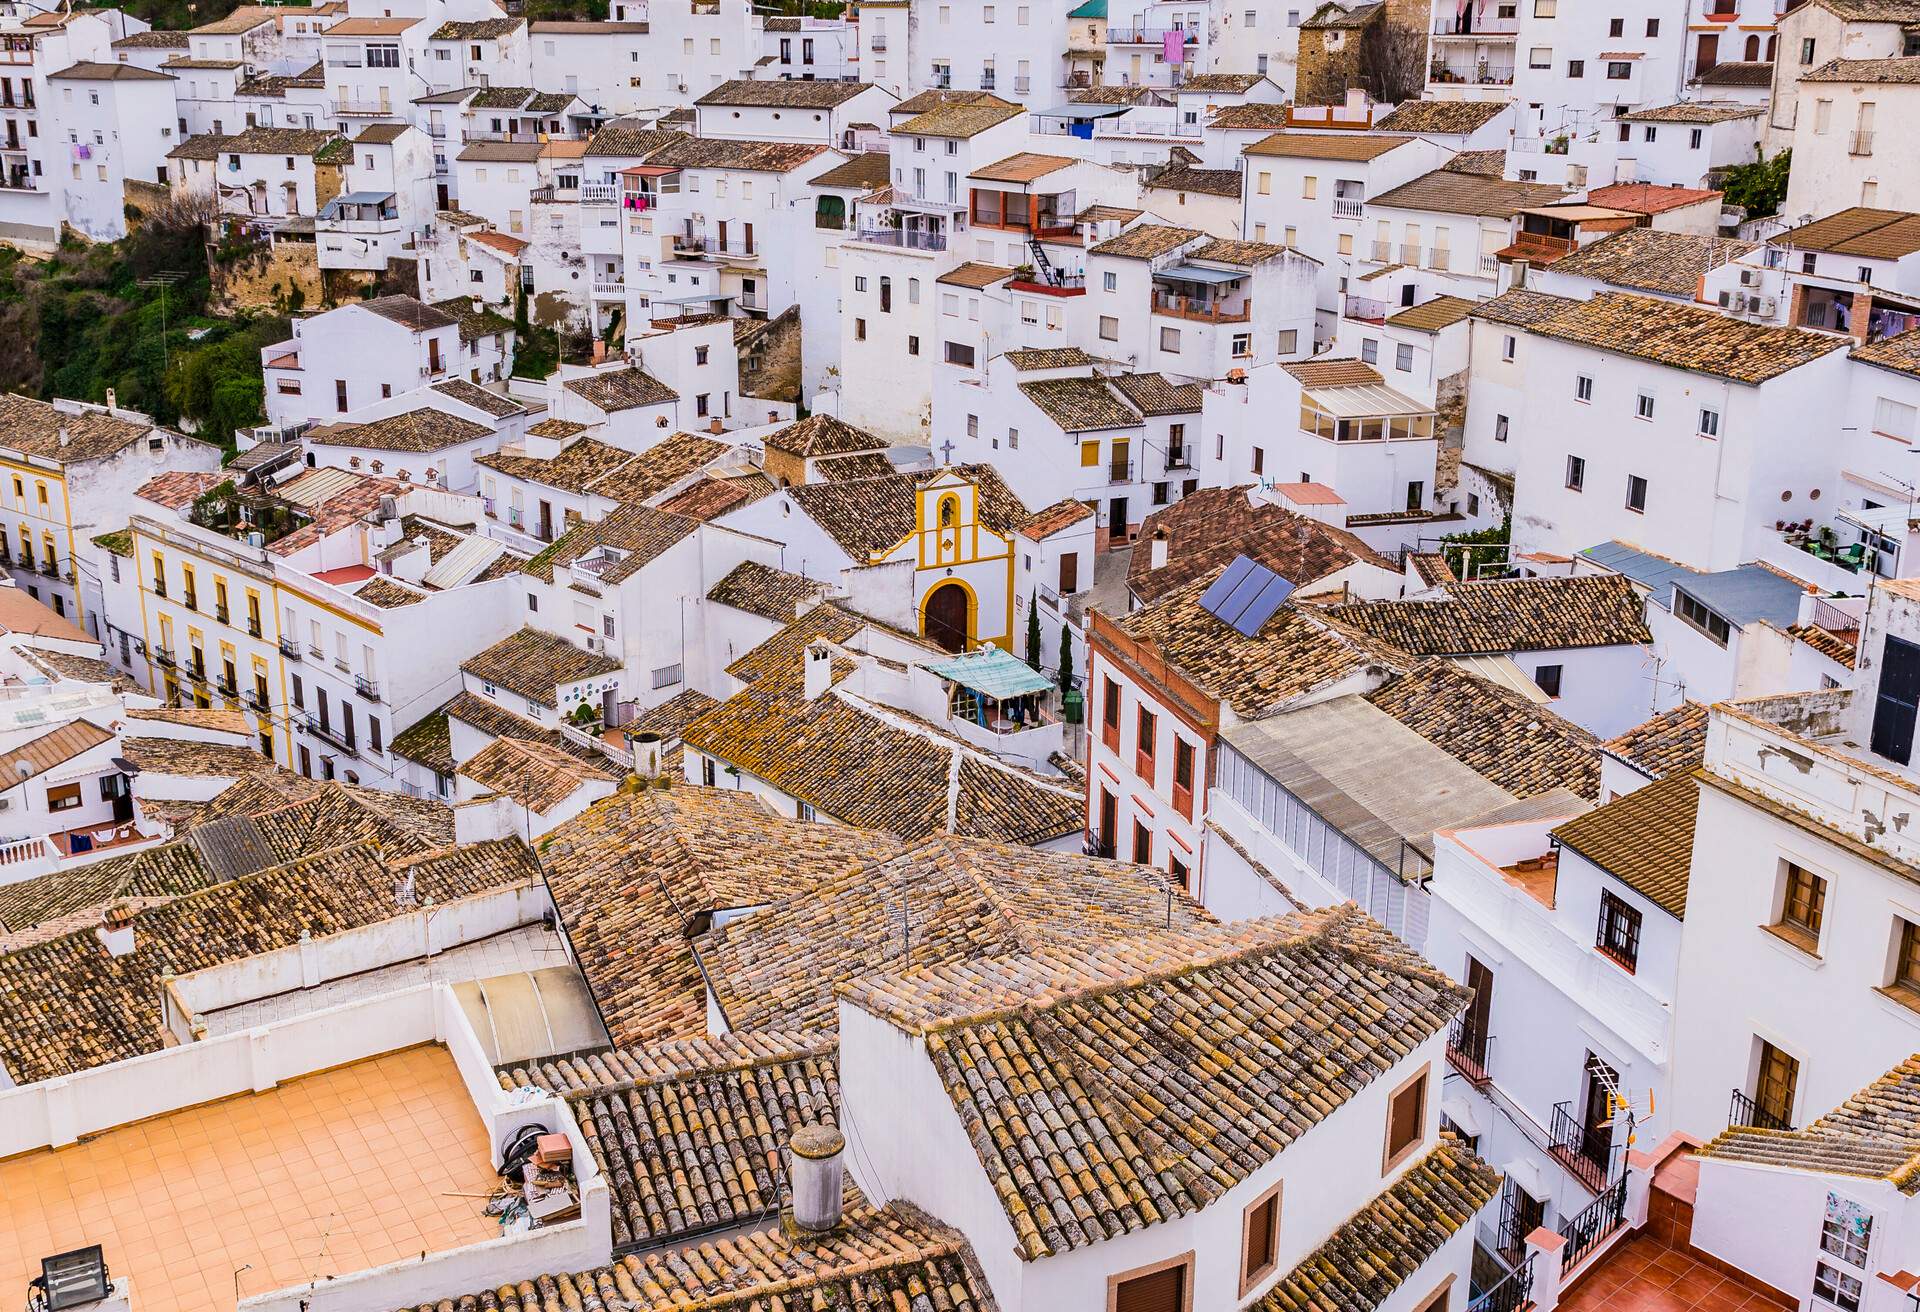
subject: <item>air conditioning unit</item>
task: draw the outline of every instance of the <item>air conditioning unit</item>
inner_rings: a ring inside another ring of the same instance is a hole
[[[1733,311],[1737,314],[1750,314],[1755,298],[1744,292],[1734,296]]]
[[[602,652],[604,645],[603,640],[597,637],[587,637],[586,642],[587,650],[591,653],[598,653]]]
[[[1718,293],[1717,300],[1718,306],[1723,309],[1730,309],[1733,301],[1733,293],[1728,290],[1723,290]]]
[[[1754,269],[1742,269],[1739,275],[1740,284],[1745,287],[1758,287],[1761,282],[1761,271]]]
[[[1758,316],[1765,318],[1772,318],[1778,313],[1778,298],[1767,296],[1755,296],[1750,299],[1751,312]]]

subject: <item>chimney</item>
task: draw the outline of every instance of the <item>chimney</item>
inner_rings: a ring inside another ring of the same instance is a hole
[[[716,417],[710,420],[709,431],[715,435],[720,435],[725,431],[723,423],[720,418]]]
[[[477,296],[472,298],[471,303],[471,308],[473,313],[478,314],[483,313],[485,308],[484,300]]]
[[[95,932],[109,955],[117,958],[127,956],[134,951],[136,944],[135,931],[133,926],[134,908],[129,902],[118,902],[107,907]]]
[[[793,1223],[796,1229],[805,1234],[819,1234],[836,1230],[842,1222],[843,1180],[842,1155],[846,1144],[843,1135],[831,1125],[811,1125],[798,1130],[790,1141],[790,1181]]]
[[[59,447],[64,448],[70,445],[70,432],[66,426],[60,425],[57,431],[57,441]]]
[[[804,694],[808,700],[816,700],[829,690],[832,680],[832,652],[825,642],[815,642],[808,645],[803,658]]]
[[[106,408],[110,413],[117,410],[117,392],[115,388],[110,387],[106,389]]]
[[[1530,261],[1522,259],[1517,259],[1512,262],[1509,289],[1526,289],[1530,270]]]
[[[635,773],[644,779],[655,779],[661,776],[662,740],[660,733],[642,732],[630,736],[635,759]]]
[[[1150,541],[1150,569],[1158,570],[1166,567],[1168,554],[1168,534],[1164,528],[1158,528]]]
[[[592,364],[597,365],[605,362],[607,355],[607,349],[605,341],[597,338],[592,343],[591,360]]]

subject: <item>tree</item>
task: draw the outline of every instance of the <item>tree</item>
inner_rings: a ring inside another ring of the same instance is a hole
[[[1027,649],[1027,663],[1036,670],[1040,669],[1042,652],[1042,642],[1040,621],[1037,605],[1037,587],[1035,592],[1030,598],[1026,643]]]
[[[1061,632],[1060,651],[1060,664],[1058,674],[1058,681],[1063,694],[1072,690],[1074,678],[1071,626],[1063,619]]]
[[[1750,163],[1732,166],[1726,170],[1720,184],[1724,206],[1744,208],[1748,219],[1767,217],[1778,213],[1785,200],[1791,168],[1791,149],[1781,151],[1771,159],[1762,158],[1756,146],[1756,159]]]
[[[1426,83],[1428,42],[1424,28],[1416,29],[1404,23],[1392,21],[1390,7],[1366,28],[1362,46],[1359,74],[1359,83],[1376,102],[1397,104],[1402,101],[1419,99]]]

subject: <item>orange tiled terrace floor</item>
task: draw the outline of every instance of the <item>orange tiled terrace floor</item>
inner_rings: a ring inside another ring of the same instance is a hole
[[[1579,1281],[1560,1301],[1561,1312],[1781,1312],[1781,1304],[1730,1278],[1682,1250],[1669,1247],[1657,1236],[1642,1230],[1599,1258],[1595,1269]]]
[[[131,1277],[134,1304],[144,1312],[225,1312],[235,1306],[236,1269],[242,1297],[498,1236],[498,1225],[480,1212],[485,1199],[450,1195],[487,1192],[497,1185],[482,1122],[446,1050],[427,1045],[288,1082],[267,1093],[232,1098],[105,1132],[77,1145],[0,1160],[0,1291],[21,1298],[45,1255],[100,1242],[113,1275]]]

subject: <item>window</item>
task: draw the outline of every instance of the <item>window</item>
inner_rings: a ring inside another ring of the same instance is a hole
[[[1133,828],[1132,861],[1136,864],[1144,865],[1151,864],[1152,854],[1152,831],[1141,821],[1136,818]]]
[[[975,364],[976,351],[973,346],[949,341],[944,343],[944,359],[947,364],[970,368]]]
[[[857,341],[863,341],[867,340],[867,328],[866,321],[862,318],[856,318],[854,322],[854,339]]]
[[[1534,0],[1534,17],[1539,18],[1551,18],[1556,16],[1557,6],[1557,0]]]
[[[1584,459],[1577,456],[1569,455],[1567,459],[1567,465],[1565,485],[1569,490],[1579,491],[1583,490],[1584,481],[1585,463]]]
[[[1163,326],[1160,331],[1159,342],[1160,349],[1167,352],[1176,354],[1180,352],[1181,335],[1180,330],[1170,327]]]
[[[920,355],[920,346],[921,340],[919,336],[915,335],[909,335],[907,339],[907,348],[909,356],[916,356]]]
[[[1532,677],[1539,688],[1550,697],[1559,697],[1561,693],[1563,666],[1558,664],[1537,666]]]
[[[1595,947],[1604,955],[1631,971],[1636,968],[1642,921],[1642,913],[1608,890],[1602,890]]]
[[[1646,36],[1649,38],[1655,38],[1659,35],[1660,21],[1658,18],[1650,18],[1646,20]]]
[[[1308,175],[1303,178],[1302,198],[1311,200],[1317,198],[1317,176]]]
[[[1099,320],[1099,338],[1104,341],[1117,341],[1119,337],[1119,323],[1117,317],[1101,316]]]
[[[1629,61],[1610,61],[1607,66],[1607,79],[1612,80],[1627,80],[1631,77],[1632,65]]]
[[[1809,952],[1816,952],[1824,919],[1824,906],[1827,893],[1827,880],[1792,862],[1785,862],[1779,918],[1772,927],[1775,932]]]
[[[1298,350],[1298,329],[1289,329],[1279,332],[1277,346],[1280,354],[1284,356],[1295,354]]]
[[[1720,418],[1718,411],[1708,408],[1702,408],[1699,414],[1699,434],[1708,437],[1718,437]]]
[[[82,803],[81,786],[77,783],[48,787],[46,794],[48,810],[56,812],[80,807]]]
[[[1175,809],[1184,819],[1192,819],[1192,797],[1195,756],[1194,745],[1175,734],[1174,741],[1172,796]]]
[[[1513,335],[1504,335],[1502,340],[1501,359],[1507,362],[1515,360],[1517,353],[1517,338]]]
[[[1585,61],[1581,59],[1569,59],[1566,76],[1570,79],[1583,79]]]
[[[1509,440],[1510,430],[1510,418],[1505,415],[1496,415],[1493,433],[1494,440],[1499,443],[1504,443]]]
[[[1609,20],[1609,37],[1618,38],[1624,36],[1624,19],[1616,17]]]
[[[1529,68],[1535,70],[1543,70],[1551,68],[1552,54],[1551,48],[1536,47],[1531,49],[1529,53]]]
[[[1107,292],[1113,292],[1117,291],[1117,272],[1109,271],[1103,274],[1103,290]]]
[[[1586,403],[1591,403],[1593,396],[1593,379],[1589,376],[1577,375],[1575,388],[1576,400]]]
[[[1627,481],[1625,508],[1635,513],[1645,513],[1647,490],[1647,480],[1643,477],[1629,474]]]
[[[1101,445],[1098,439],[1081,441],[1081,466],[1087,468],[1096,467],[1100,462],[1100,453]]]
[[[1243,1215],[1242,1264],[1239,1295],[1244,1300],[1257,1284],[1273,1272],[1277,1262],[1278,1237],[1281,1185],[1277,1185],[1247,1208]]]
[[[1396,370],[1402,372],[1412,372],[1414,365],[1414,348],[1409,344],[1398,344],[1396,348],[1395,363]]]
[[[1689,139],[1689,149],[1698,150],[1702,148],[1704,140],[1704,129],[1695,128],[1690,130]]]
[[[1642,392],[1637,395],[1636,402],[1636,417],[1645,420],[1652,420],[1654,413],[1655,399],[1651,393]]]
[[[1234,333],[1231,344],[1233,358],[1251,358],[1253,352],[1252,347],[1253,340],[1251,332]]]
[[[1920,925],[1902,918],[1896,921],[1899,928],[1899,937],[1891,980],[1888,987],[1893,992],[1911,1002],[1920,1003]]]
[[[1114,1312],[1191,1312],[1190,1274],[1192,1253],[1167,1263],[1109,1278],[1108,1306]]]
[[[1424,1069],[1398,1087],[1390,1096],[1382,1172],[1391,1171],[1415,1151],[1424,1139],[1428,1071]]]
[[[1843,1215],[1839,1206],[1840,1201],[1835,1195],[1829,1194],[1827,1213],[1824,1217],[1820,1249],[1854,1266],[1865,1268],[1871,1241],[1872,1216],[1851,1208],[1852,1215]]]
[[[1800,51],[1800,64],[1805,65],[1810,65],[1814,62],[1815,56],[1816,43],[1814,38],[1809,37],[1802,40]]]
[[[1833,103],[1830,99],[1821,98],[1815,101],[1815,110],[1813,127],[1815,135],[1826,135],[1830,132]]]
[[[1730,639],[1730,627],[1728,621],[1686,592],[1676,588],[1674,594],[1676,615],[1691,626],[1705,634],[1718,645],[1725,647]]]
[[[1136,728],[1136,772],[1151,790],[1156,784],[1156,760],[1157,716],[1143,705],[1137,709]]]
[[[1862,1281],[1825,1262],[1817,1262],[1813,1292],[1816,1299],[1841,1309],[1845,1312],[1857,1312],[1861,1304],[1863,1290]]]
[[[1370,365],[1378,363],[1378,340],[1369,338],[1362,340],[1360,354],[1362,361]]]
[[[1915,432],[1916,407],[1883,397],[1876,400],[1874,431],[1883,435],[1905,441],[1911,441]]]

